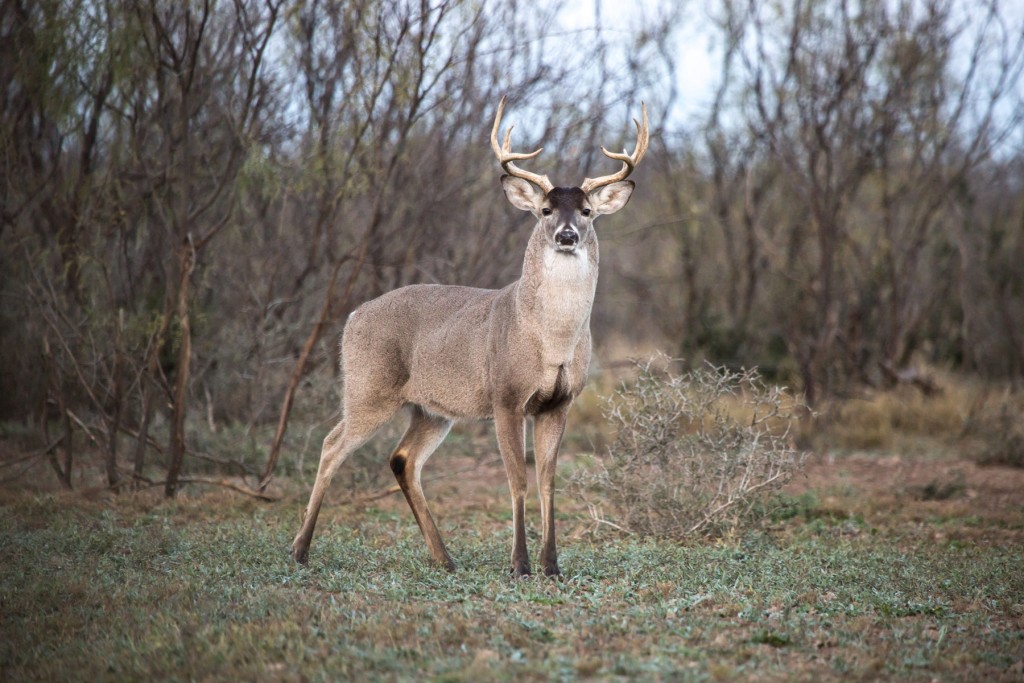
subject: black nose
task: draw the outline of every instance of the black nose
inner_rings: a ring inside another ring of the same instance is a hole
[[[579,234],[574,229],[568,228],[564,228],[555,235],[556,242],[561,246],[571,246],[576,245],[579,241]]]

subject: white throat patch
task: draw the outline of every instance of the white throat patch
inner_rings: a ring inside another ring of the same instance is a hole
[[[543,278],[537,293],[538,314],[545,331],[543,339],[544,348],[543,353],[545,364],[559,365],[571,361],[578,341],[589,321],[596,285],[586,246],[580,245],[572,252],[562,252],[552,249],[545,249],[543,263]]]

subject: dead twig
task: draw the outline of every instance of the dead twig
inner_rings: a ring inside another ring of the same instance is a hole
[[[100,445],[99,439],[93,434],[88,425],[72,411],[69,408],[66,412],[70,419],[78,425],[94,445]]]
[[[180,486],[192,484],[201,484],[219,486],[268,502],[278,502],[282,497],[262,492],[226,478],[193,477],[177,478],[176,485]],[[134,479],[143,483],[147,489],[167,485],[167,480],[157,481],[138,475],[133,475]]]

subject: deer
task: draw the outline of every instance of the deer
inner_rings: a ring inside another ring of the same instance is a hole
[[[526,171],[515,163],[535,158],[544,148],[528,153],[512,152],[510,125],[500,146],[497,138],[506,100],[501,97],[489,140],[504,173],[500,179],[506,198],[515,207],[537,218],[528,241],[520,279],[499,290],[435,284],[417,284],[396,289],[359,306],[349,315],[341,336],[342,418],[324,440],[314,485],[290,553],[296,562],[306,564],[316,522],[329,484],[343,461],[403,409],[410,414],[410,422],[388,462],[421,531],[432,559],[447,571],[457,570],[429,510],[421,483],[421,470],[457,420],[492,420],[511,495],[513,536],[510,574],[517,579],[531,575],[524,516],[527,488],[526,423],[533,419],[535,465],[542,524],[540,563],[546,577],[560,576],[555,533],[554,490],[556,463],[570,407],[587,380],[592,350],[590,319],[598,276],[599,251],[594,221],[598,216],[615,213],[627,203],[636,185],[627,179],[648,150],[649,134],[646,106],[642,103],[642,123],[636,120],[637,140],[633,153],[613,153],[602,147],[603,155],[622,164],[617,173],[585,180],[579,187],[554,187],[548,176]]]

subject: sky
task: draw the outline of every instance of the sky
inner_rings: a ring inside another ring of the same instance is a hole
[[[595,15],[599,13],[602,30],[606,32],[639,24],[643,17],[652,15],[665,8],[681,8],[684,25],[677,27],[674,38],[677,61],[676,85],[678,97],[666,123],[671,127],[689,124],[703,117],[710,107],[721,69],[721,53],[713,38],[719,32],[711,29],[712,23],[710,15],[715,5],[714,0],[577,0],[564,3],[560,12],[560,19],[567,30],[593,30],[595,26]],[[1002,14],[1010,31],[1019,30],[1024,26],[1024,0],[999,0]],[[975,0],[952,0],[954,12],[969,23],[971,18],[981,14]],[[1016,90],[1024,98],[1024,83],[1018,83]],[[1018,138],[1011,146],[1022,144]],[[965,65],[969,55],[964,54]]]
[[[688,2],[683,15],[688,25],[679,27],[674,38],[678,65],[676,84],[679,95],[673,114],[684,121],[704,112],[710,104],[719,68],[719,63],[711,37],[710,23],[704,2]],[[602,31],[606,32],[637,24],[645,14],[657,12],[659,7],[673,6],[678,0],[587,0],[565,3],[560,12],[560,18],[567,30],[594,30],[596,12],[600,13]]]

